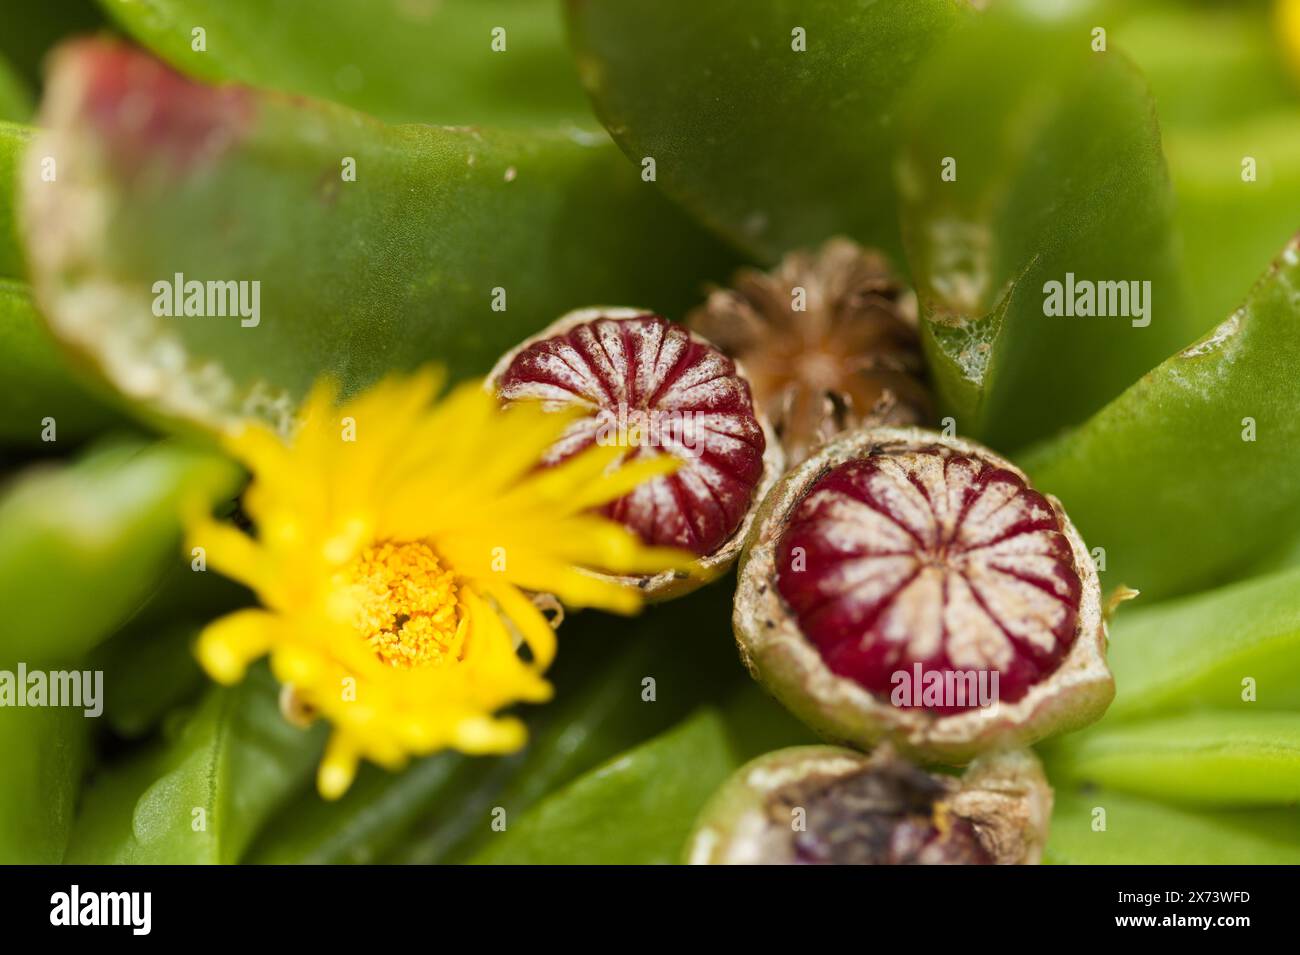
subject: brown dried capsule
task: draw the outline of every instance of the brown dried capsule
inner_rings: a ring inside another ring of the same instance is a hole
[[[741,561],[733,622],[742,657],[752,673],[794,713],[831,741],[868,748],[883,738],[921,759],[960,763],[990,749],[1023,745],[1097,720],[1114,695],[1113,680],[1105,662],[1106,632],[1096,570],[1082,540],[1056,499],[1033,490],[1022,471],[978,444],[919,429],[881,428],[842,437],[784,476],[763,503]]]
[[[896,756],[888,745],[869,755],[835,747],[809,746],[780,750],[758,758],[737,771],[709,801],[687,843],[686,861],[697,864],[1035,864],[1040,860],[1050,822],[1052,794],[1037,759],[1028,750],[1004,751],[979,758],[960,777],[925,771]]]
[[[758,406],[767,414],[791,464],[801,462],[816,446],[843,432],[865,427],[924,424],[930,416],[930,399],[923,381],[925,368],[918,335],[915,296],[896,278],[884,257],[843,238],[833,238],[815,252],[793,251],[771,273],[745,268],[734,275],[732,288],[712,290],[705,304],[688,314],[686,323],[746,367]]]
[[[653,576],[617,578],[642,588],[649,597],[661,599],[691,590],[726,570],[737,558],[759,502],[780,474],[784,459],[767,423],[755,409],[743,369],[700,336],[660,316],[628,308],[589,308],[569,313],[501,358],[486,382],[505,402],[538,400],[554,407],[585,409],[544,457],[544,464],[554,465],[596,442],[627,446],[629,456],[674,455],[682,464],[673,474],[652,480],[602,509],[651,544],[688,550],[697,556],[704,573],[689,576],[670,572]]]

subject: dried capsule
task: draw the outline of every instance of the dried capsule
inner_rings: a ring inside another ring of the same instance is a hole
[[[897,278],[883,255],[844,238],[832,238],[815,251],[792,251],[769,273],[746,267],[735,274],[731,288],[713,289],[705,303],[688,314],[686,323],[746,367],[758,406],[767,414],[791,464],[799,463],[819,445],[845,431],[874,426],[924,424],[931,414],[918,328],[915,295]]]
[[[809,746],[780,750],[758,758],[737,771],[709,801],[687,843],[686,859],[695,864],[1035,864],[1040,860],[1051,816],[1052,794],[1037,759],[1027,750],[998,752],[978,759],[960,776],[925,771],[898,757],[888,745],[869,755],[835,747]]]
[[[963,762],[990,748],[1022,745],[1096,720],[1113,697],[1113,681],[1104,659],[1106,633],[1095,566],[1058,500],[1036,491],[1016,466],[972,442],[917,429],[882,428],[845,436],[783,476],[763,504],[741,562],[733,622],[743,658],[751,670],[789,709],[830,740],[867,748],[884,738],[921,759]]]

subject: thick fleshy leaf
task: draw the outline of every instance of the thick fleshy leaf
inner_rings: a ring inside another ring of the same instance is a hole
[[[206,681],[193,652],[193,645],[204,623],[192,622],[157,628],[130,627],[101,646],[91,656],[89,665],[103,671],[106,690],[104,717],[107,723],[117,735],[127,738],[141,737],[158,726],[167,714],[195,696]]]
[[[195,621],[206,622],[237,609],[255,604],[257,600],[249,589],[220,573],[196,569],[196,554],[189,552],[180,560],[168,563],[162,575],[146,600],[132,616],[125,626],[114,635],[114,640],[130,639],[134,636],[147,637],[153,633],[181,625],[188,618]],[[215,509],[223,517],[235,510],[234,501]],[[224,497],[219,499],[223,503],[231,499]]]
[[[12,69],[4,59],[0,56],[0,121],[23,122],[30,118],[33,102],[25,83]]]
[[[0,52],[22,77],[34,85],[38,82],[42,63],[50,48],[63,38],[96,30],[104,24],[104,17],[94,0],[39,0],[39,2],[18,2],[6,3],[0,15]]]
[[[106,9],[129,34],[183,71],[211,81],[233,81],[336,101],[394,122],[539,126],[558,121],[577,120],[594,125],[565,45],[559,4],[548,0],[438,0],[434,2],[359,2],[348,0],[224,0],[216,4],[206,0],[100,0]]]
[[[907,134],[899,165],[904,240],[921,307],[925,343],[936,390],[961,431],[1008,450],[1080,421],[1205,328],[1188,321],[1173,220],[1174,203],[1152,99],[1139,72],[1118,50],[1093,51],[1090,17],[1041,18],[1029,2],[1002,4],[950,39],[921,68],[901,110]]]
[[[35,131],[28,127],[0,121],[0,408],[0,444],[40,444],[44,417],[55,417],[60,437],[72,443],[124,422],[123,416],[113,411],[73,373],[31,302],[14,214],[17,170],[22,153]]]
[[[1057,786],[1051,830],[1044,861],[1053,864],[1124,865],[1300,865],[1300,817],[1294,809],[1197,811],[1168,805],[1117,792],[1097,790],[1086,791]]]
[[[636,164],[653,158],[657,181],[696,216],[758,259],[773,260],[787,250],[815,245],[841,232],[900,257],[897,206],[892,170],[903,121],[898,97],[930,48],[970,10],[963,0],[882,0],[864,5],[830,0],[709,0],[568,0],[570,31],[582,78],[603,123]]]
[[[1260,576],[1266,576],[1295,567],[1300,567],[1300,533],[1292,533],[1274,546],[1264,545],[1241,570],[1233,574],[1234,578],[1243,579]]]
[[[51,421],[58,441],[75,444],[109,429],[126,427],[129,423],[70,369],[66,357],[51,336],[32,303],[29,289],[22,283],[0,278],[0,408],[0,444],[46,446]]]
[[[1188,3],[1183,0],[1146,0],[1139,4],[1111,0],[1109,14],[1116,14],[1109,41],[1122,47],[1141,67],[1156,97],[1163,128],[1208,127],[1234,123],[1245,114],[1297,106],[1297,88],[1285,69],[1268,2],[1220,3]]]
[[[1190,292],[1189,307],[1204,327],[1232,309],[1248,291],[1262,263],[1300,229],[1300,107],[1251,115],[1234,123],[1209,129],[1172,129],[1165,134],[1165,146],[1179,201],[1178,215]]]
[[[86,718],[84,708],[60,707],[23,708],[0,706],[0,760],[2,767],[0,790],[0,864],[54,864],[62,860],[72,824],[89,728],[93,720]]]
[[[19,163],[23,152],[35,131],[29,127],[9,122],[0,121],[0,278],[21,280],[26,277],[15,217],[15,204]]]
[[[1205,806],[1238,807],[1293,804],[1300,799],[1300,713],[1261,711],[1211,710],[1118,725],[1105,722],[1087,731],[1065,737],[1044,752],[1051,779],[1088,783],[1176,803]]]
[[[192,559],[170,564],[148,598],[124,626],[91,653],[88,665],[103,670],[106,692],[104,719],[117,735],[128,738],[141,737],[154,730],[172,711],[193,700],[208,683],[193,652],[200,630],[211,620],[254,602],[251,592],[216,572],[194,572]]]
[[[82,667],[103,672],[103,721],[118,737],[139,738],[156,729],[170,712],[195,699],[208,684],[192,651],[198,632],[210,619],[250,603],[253,596],[244,588],[216,572],[195,572],[191,559],[168,562],[154,586],[128,620],[85,658]]]
[[[1111,625],[1108,658],[1116,682],[1117,694],[1106,715],[1106,724],[1198,706],[1247,711],[1258,709],[1300,709],[1300,568],[1250,580],[1204,593],[1146,607],[1137,605],[1120,613]]]
[[[148,751],[101,769],[86,791],[68,849],[67,862],[80,864],[139,863],[162,864],[224,863],[237,861],[259,825],[298,791],[309,786],[325,740],[324,726],[304,731],[285,722],[278,711],[278,686],[264,667],[258,667],[236,688],[212,689],[195,711],[175,727],[172,737]]]
[[[1114,5],[1118,17],[1110,41],[1134,57],[1152,86],[1159,112],[1165,151],[1178,201],[1177,215],[1189,290],[1187,305],[1199,328],[1210,327],[1239,304],[1258,275],[1259,267],[1300,228],[1300,88],[1284,67],[1276,24],[1263,3],[1193,4],[1166,1]]]
[[[354,783],[340,800],[326,803],[314,789],[299,794],[265,825],[262,832],[250,847],[245,861],[251,864],[370,864],[379,861],[383,852],[392,848],[416,817],[459,805],[502,761],[491,759],[475,760],[450,751],[419,760],[396,775],[370,765],[362,766]]]
[[[22,153],[35,131],[28,127],[0,121],[0,408],[0,444],[40,444],[45,417],[55,418],[59,438],[72,443],[124,422],[122,416],[109,409],[103,400],[93,394],[72,370],[32,304],[16,227],[14,208],[17,170]]]
[[[701,279],[724,272],[731,261],[660,198],[603,136],[573,133],[526,134],[425,126],[388,127],[339,107],[234,87],[215,89],[190,82],[142,54],[109,43],[86,41],[57,55],[41,116],[47,127],[30,152],[59,158],[58,180],[46,183],[30,162],[23,183],[27,253],[38,300],[58,337],[90,357],[113,385],[154,412],[207,424],[255,413],[281,425],[317,375],[331,372],[351,392],[390,371],[435,361],[456,375],[483,373],[511,345],[572,307],[603,301],[679,313],[698,297]],[[199,292],[178,307],[177,287],[192,281]]]
[[[677,862],[696,813],[719,784],[740,764],[729,743],[724,718],[714,709],[704,709],[687,721],[578,780],[532,810],[507,828],[472,861],[481,864],[669,864]]]
[[[679,862],[686,838],[702,806],[730,773],[754,756],[771,749],[810,741],[810,733],[757,687],[750,684],[734,695],[724,708],[705,707],[675,727],[582,776],[549,797],[488,841],[472,862],[482,864],[663,864]]]
[[[99,445],[70,465],[35,465],[19,475],[0,495],[0,607],[4,607],[4,626],[0,631],[0,666],[19,661],[29,663],[74,660],[117,629],[147,599],[168,567],[177,562],[181,534],[179,509],[191,497],[201,506],[227,500],[238,488],[242,473],[225,458],[177,444],[122,440]]]
[[[1141,590],[1147,599],[1190,592],[1215,584],[1264,551],[1291,538],[1300,527],[1300,382],[1295,369],[1300,366],[1300,246],[1292,243],[1252,290],[1243,307],[1205,338],[1165,361],[1079,428],[1026,454],[1018,462],[1031,474],[1037,486],[1058,496],[1091,548],[1105,550],[1103,585],[1123,583]]]
[[[604,761],[674,724],[702,702],[729,690],[745,679],[729,639],[730,591],[712,587],[627,621],[587,612],[565,622],[560,631],[560,652],[552,676],[556,686],[556,701],[527,715],[531,741],[522,753],[502,759],[467,759],[448,753],[417,762],[400,775],[364,767],[349,793],[330,804],[309,796],[291,806],[267,828],[249,856],[255,862],[348,862],[387,861],[425,863],[462,860],[496,834],[491,830],[492,810],[499,806],[516,819],[543,796]]]

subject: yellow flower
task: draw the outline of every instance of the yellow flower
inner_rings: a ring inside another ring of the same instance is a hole
[[[542,675],[556,652],[553,628],[526,591],[552,593],[568,604],[632,613],[641,607],[637,591],[590,572],[647,573],[692,566],[684,553],[646,547],[627,529],[590,511],[675,466],[667,456],[621,462],[625,449],[595,446],[557,466],[539,471],[537,463],[571,419],[526,403],[503,411],[479,383],[466,384],[435,404],[439,376],[428,371],[392,379],[339,406],[330,384],[319,385],[305,403],[295,435],[288,443],[265,425],[249,424],[226,438],[226,446],[253,474],[242,503],[256,530],[255,538],[198,512],[189,519],[189,545],[204,547],[211,566],[255,590],[265,609],[245,609],[213,622],[199,637],[197,655],[210,676],[223,683],[238,682],[251,662],[269,653],[272,671],[307,711],[327,718],[334,728],[318,773],[318,789],[329,799],[346,791],[362,758],[399,769],[409,757],[449,747],[473,754],[512,752],[526,741],[522,722],[496,712],[516,702],[545,702],[553,691]]]

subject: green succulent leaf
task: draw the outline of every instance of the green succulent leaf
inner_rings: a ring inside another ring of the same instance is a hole
[[[1055,864],[1122,865],[1294,865],[1300,862],[1300,817],[1294,809],[1198,811],[1180,808],[1117,792],[1058,786],[1045,862]]]
[[[545,0],[439,0],[435,2],[358,3],[354,0],[220,0],[100,0],[110,15],[133,37],[184,72],[211,81],[231,81],[335,101],[394,122],[427,122],[445,124],[544,125],[576,119],[593,125],[565,45],[559,5]]]
[[[23,184],[27,246],[36,295],[57,336],[89,356],[110,382],[149,411],[209,426],[254,414],[283,426],[314,378],[332,373],[349,393],[396,369],[437,361],[457,376],[484,373],[504,350],[567,310],[600,302],[636,305],[675,315],[697,299],[703,277],[729,269],[731,259],[668,206],[602,136],[573,133],[527,134],[425,126],[389,127],[340,107],[231,87],[218,90],[192,83],[137,52],[89,40],[58,54],[41,116],[47,127],[31,152],[61,157],[58,181],[47,184],[30,165]],[[178,276],[200,290],[176,313]],[[151,132],[144,138],[130,118],[152,111]],[[87,200],[98,210],[91,218],[76,211]]]
[[[1120,613],[1111,624],[1108,660],[1115,677],[1117,694],[1106,715],[1107,724],[1199,706],[1223,710],[1300,709],[1300,568],[1245,581],[1212,591],[1144,607],[1139,604]]]
[[[1151,83],[1158,104],[1166,154],[1178,199],[1178,217],[1189,289],[1188,307],[1200,328],[1207,328],[1242,301],[1260,266],[1300,228],[1300,89],[1285,68],[1277,29],[1260,3],[1198,4],[1162,2],[1120,5],[1126,8],[1114,31],[1114,42],[1135,58]]]
[[[96,649],[90,658],[90,666],[103,671],[106,692],[104,718],[116,734],[125,738],[142,737],[157,727],[167,714],[194,697],[205,684],[205,678],[194,656],[193,646],[203,623],[187,622],[164,627],[130,627]]]
[[[729,742],[725,721],[718,711],[706,708],[685,722],[574,782],[512,824],[506,816],[507,828],[472,861],[481,864],[670,864],[677,861],[698,809],[738,764]]]
[[[0,17],[0,53],[24,79],[34,85],[38,81],[42,62],[50,48],[64,37],[93,31],[103,26],[104,18],[93,0],[39,0],[39,2],[20,2],[6,3]]]
[[[583,82],[603,123],[636,164],[653,158],[657,182],[699,218],[756,258],[772,261],[788,250],[817,244],[840,232],[900,257],[897,206],[892,170],[902,128],[900,94],[935,42],[961,20],[969,5],[959,0],[883,0],[865,5],[832,0],[778,0],[757,4],[743,0],[568,0],[570,32]]]
[[[683,845],[702,806],[727,777],[747,760],[766,750],[810,741],[810,733],[755,686],[742,687],[723,708],[707,706],[673,728],[585,774],[514,821],[507,820],[507,829],[488,840],[483,850],[470,861],[479,864],[670,864],[680,861]]]
[[[1177,216],[1188,286],[1187,309],[1197,328],[1208,328],[1240,305],[1258,276],[1259,267],[1300,228],[1300,95],[1294,78],[1287,75],[1275,26],[1264,3],[1198,4],[1162,2],[1118,5],[1114,42],[1135,58],[1150,81],[1159,109],[1165,151],[1178,201]]]
[[[116,734],[124,738],[142,737],[155,730],[171,712],[194,700],[208,683],[192,650],[199,633],[208,621],[252,603],[252,596],[247,589],[216,572],[195,572],[192,559],[169,564],[151,594],[122,628],[92,652],[87,665],[103,671],[106,690],[104,719]]]
[[[229,863],[237,861],[260,824],[298,791],[309,785],[324,744],[325,726],[303,731],[285,722],[278,709],[278,686],[265,667],[255,667],[242,684],[229,689],[214,688],[188,717],[175,726],[173,736],[149,751],[105,768],[89,784],[70,842],[66,861],[78,864],[170,864]]]
[[[31,301],[30,290],[24,284],[0,278],[0,402],[6,410],[0,421],[0,445],[47,446],[45,440],[51,420],[58,440],[74,445],[110,429],[129,427],[127,420],[96,394],[73,372]]]
[[[73,372],[32,303],[17,233],[14,210],[17,171],[22,153],[35,132],[32,128],[0,121],[0,401],[7,412],[0,420],[0,445],[40,445],[44,418],[55,418],[59,439],[75,443],[113,427],[122,427],[126,420],[97,395]]]
[[[4,59],[0,56],[0,121],[21,122],[30,118],[33,105],[31,95],[24,81],[18,76]]]
[[[101,443],[69,465],[36,465],[18,475],[0,497],[0,605],[5,608],[5,626],[0,632],[0,663],[76,660],[114,631],[146,600],[177,556],[181,534],[179,509],[191,497],[201,506],[229,499],[238,488],[243,474],[223,457],[177,444],[124,440]]]
[[[392,848],[417,817],[461,804],[498,760],[477,760],[447,751],[417,761],[397,774],[364,764],[347,793],[336,802],[326,802],[314,791],[303,792],[282,808],[280,813],[268,821],[243,860],[251,864],[370,864],[379,861],[383,852]]]
[[[0,758],[3,762],[3,783],[0,787],[0,864],[54,864],[62,860],[72,824],[91,720],[86,718],[84,708],[57,707],[21,708],[7,706],[0,708]]]
[[[918,72],[901,111],[906,134],[899,164],[904,242],[923,318],[923,338],[938,395],[961,431],[1000,447],[1015,448],[1083,419],[1204,328],[1188,321],[1174,225],[1174,203],[1153,102],[1140,73],[1117,50],[1093,51],[1089,17],[1046,20],[1010,2],[951,36]]]
[[[1295,370],[1300,362],[1297,314],[1300,303],[1300,246],[1290,243],[1252,290],[1242,307],[1206,337],[1165,361],[1077,429],[1025,454],[1019,461],[1041,488],[1059,497],[1091,548],[1105,550],[1104,580],[1136,587],[1149,599],[1190,592],[1221,582],[1262,551],[1294,537],[1300,523],[1300,395]]]
[[[1088,783],[1171,802],[1205,806],[1238,807],[1291,804],[1300,799],[1300,712],[1210,710],[1117,725],[1104,722],[1087,731],[1063,738],[1045,752],[1050,777]]]
[[[1190,292],[1189,306],[1204,328],[1234,307],[1247,292],[1261,264],[1300,229],[1300,109],[1295,108],[1251,115],[1234,123],[1209,129],[1176,129],[1165,133],[1165,147],[1179,200],[1178,215]]]
[[[1119,15],[1110,38],[1139,64],[1151,85],[1159,107],[1161,123],[1165,129],[1233,125],[1246,112],[1264,112],[1296,105],[1296,87],[1287,74],[1275,36],[1275,27],[1261,2],[1191,4],[1176,0],[1146,0],[1138,5],[1117,0],[1107,12]]]
[[[0,278],[19,280],[25,280],[25,271],[15,216],[15,205],[18,173],[20,160],[35,131],[29,127],[6,121],[0,115]]]

